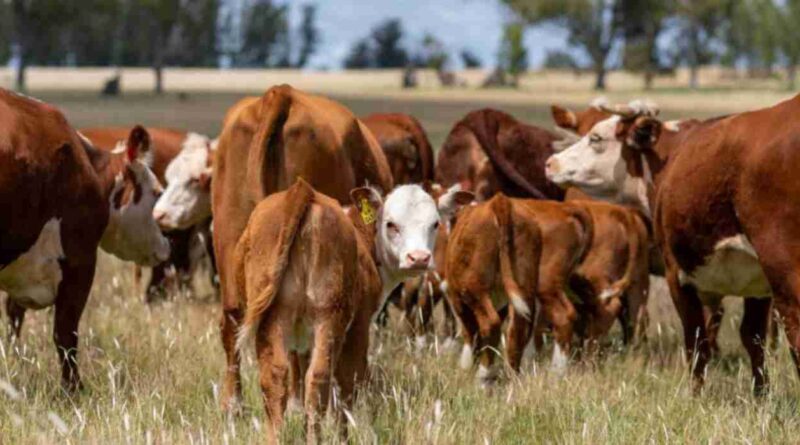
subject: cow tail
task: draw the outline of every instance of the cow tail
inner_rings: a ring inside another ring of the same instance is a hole
[[[287,212],[283,215],[275,215],[283,218],[283,223],[276,243],[273,248],[276,249],[273,263],[268,273],[266,287],[258,292],[252,299],[247,299],[243,323],[237,335],[237,349],[241,349],[252,337],[253,329],[259,325],[265,313],[269,308],[278,292],[282,283],[285,272],[288,266],[290,252],[300,226],[304,217],[314,198],[313,188],[301,178],[286,192],[285,199],[288,204]]]
[[[569,211],[570,216],[577,220],[581,227],[582,237],[582,248],[576,259],[575,265],[580,264],[584,261],[590,252],[594,236],[594,224],[592,216],[586,208],[574,204]]]
[[[640,237],[640,232],[637,227],[637,223],[638,215],[626,209],[624,215],[625,219],[624,224],[628,237],[627,248],[628,246],[628,257],[625,270],[622,277],[618,280],[612,283],[610,287],[602,292],[599,298],[603,300],[620,296],[627,290],[631,283],[632,277],[641,253],[639,250],[643,248]]]
[[[511,200],[503,194],[498,194],[492,200],[491,205],[500,229],[500,243],[499,256],[501,280],[505,291],[508,297],[510,302],[517,312],[525,318],[530,320],[531,314],[531,309],[525,300],[523,292],[514,277],[514,269],[511,254],[512,245],[514,240],[512,214],[512,208]]]
[[[292,102],[292,88],[287,85],[280,85],[272,88],[265,93],[262,102],[260,115],[262,118],[248,152],[247,185],[253,201],[257,202],[272,193],[278,191],[278,186],[281,176],[286,173],[280,170],[283,168],[283,149],[282,132],[284,124],[288,118]]]

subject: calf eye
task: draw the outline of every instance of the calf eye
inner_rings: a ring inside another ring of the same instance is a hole
[[[392,234],[396,234],[399,233],[400,229],[399,228],[395,223],[391,222],[387,222],[386,225],[387,230]]]
[[[433,230],[437,230],[439,228],[440,224],[439,220],[438,222],[437,220],[433,225]]]

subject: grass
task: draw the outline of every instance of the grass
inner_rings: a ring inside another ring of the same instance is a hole
[[[639,351],[625,351],[614,339],[604,357],[595,363],[575,364],[564,377],[548,372],[549,356],[527,358],[522,376],[508,378],[488,391],[477,387],[472,373],[457,368],[457,352],[443,350],[439,341],[418,352],[395,320],[389,329],[374,332],[370,361],[372,377],[353,410],[350,429],[352,443],[439,443],[446,444],[525,443],[796,443],[800,433],[797,376],[784,342],[768,357],[773,392],[763,401],[751,397],[749,364],[737,337],[741,303],[731,299],[721,335],[723,356],[712,363],[703,395],[691,397],[689,376],[682,357],[679,324],[662,282],[657,281],[652,292],[650,342]],[[219,311],[215,296],[199,277],[195,292],[178,295],[168,302],[147,306],[133,281],[133,267],[103,254],[91,296],[80,327],[80,363],[85,389],[72,399],[61,392],[52,335],[52,309],[28,313],[20,342],[8,343],[8,326],[0,322],[0,444],[111,443],[151,444],[184,443],[197,444],[254,443],[261,439],[264,418],[252,353],[244,358],[245,411],[242,417],[230,420],[218,411],[217,391],[224,363],[217,326]],[[191,128],[215,135],[223,110],[240,96],[233,94],[192,94],[186,102],[169,95],[158,99],[143,94],[110,101],[77,93],[48,93],[42,97],[61,106],[75,126],[140,123]],[[398,100],[344,97],[343,101],[359,115],[374,111],[405,111],[419,116],[436,146],[440,145],[453,122],[471,109],[491,104],[480,101],[438,102],[416,99]],[[502,105],[520,119],[549,126],[548,109],[542,106]],[[302,443],[302,418],[293,413],[287,421],[285,442]],[[325,442],[338,442],[330,419],[324,427]]]

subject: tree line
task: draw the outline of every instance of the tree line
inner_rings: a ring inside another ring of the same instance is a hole
[[[787,87],[794,90],[796,83],[797,67],[800,62],[800,35],[795,33],[800,19],[800,0],[500,0],[514,15],[516,21],[527,26],[547,25],[560,27],[567,31],[569,47],[582,51],[596,77],[595,85],[596,89],[604,89],[611,60],[619,54],[622,68],[643,74],[645,88],[651,88],[655,73],[681,65],[688,66],[690,74],[689,87],[696,88],[699,83],[698,71],[701,66],[716,63],[731,67],[744,67],[751,73],[761,72],[769,75],[779,68],[786,70]],[[576,65],[565,53],[554,53],[548,59],[555,65]],[[667,42],[660,43],[663,36]]]
[[[153,68],[156,79],[156,93],[163,90],[162,70],[164,66],[218,66],[222,61],[232,67],[304,67],[314,53],[321,38],[316,23],[316,5],[310,4],[302,5],[302,19],[296,30],[289,27],[289,6],[277,4],[271,0],[250,0],[241,11],[221,5],[221,0],[0,0],[0,65],[13,58],[18,66],[16,83],[19,90],[25,90],[25,68],[30,65],[53,66],[144,66]]]

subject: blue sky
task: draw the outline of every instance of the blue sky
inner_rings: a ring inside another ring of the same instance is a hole
[[[343,59],[354,42],[369,33],[372,27],[388,18],[400,18],[406,31],[406,46],[417,46],[425,32],[431,32],[444,43],[455,59],[462,48],[470,48],[488,66],[494,65],[503,25],[508,16],[497,0],[316,0],[318,7],[318,23],[322,36],[322,43],[310,63],[311,67],[340,68]],[[566,34],[560,29],[548,26],[529,30],[526,37],[530,66],[537,67],[550,49],[564,49],[566,45]],[[299,21],[300,6],[315,0],[285,0],[290,5],[293,25]]]

